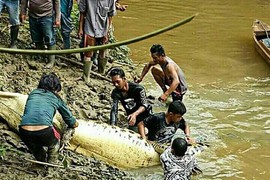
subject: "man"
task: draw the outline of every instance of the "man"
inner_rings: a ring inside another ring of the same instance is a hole
[[[167,112],[162,112],[153,114],[142,121],[138,124],[138,128],[141,129],[140,135],[141,133],[142,138],[146,139],[145,130],[144,132],[145,126],[148,130],[148,140],[153,141],[157,141],[160,143],[166,143],[171,142],[171,140],[173,136],[176,132],[178,128],[182,129],[184,132],[186,136],[187,140],[191,140],[190,137],[190,130],[189,126],[183,118],[183,116],[186,112],[186,108],[184,104],[179,100],[175,101],[173,101],[169,106]]]
[[[62,90],[60,80],[54,73],[50,73],[50,74],[42,76],[39,82],[37,89],[33,90],[29,95],[27,100],[19,129],[20,135],[23,141],[29,149],[33,154],[36,160],[46,162],[53,163],[57,162],[58,158],[58,153],[60,146],[60,135],[58,131],[54,128],[53,123],[53,118],[57,110],[60,113],[65,123],[71,128],[76,128],[78,125],[78,123],[65,103],[57,93]]]
[[[119,3],[119,0],[116,0],[115,3],[116,10],[122,11],[122,12],[126,10],[128,6],[129,5],[123,5]],[[93,62],[93,64],[97,66],[98,64],[97,57],[98,59],[98,51],[94,51],[93,55],[91,59]],[[113,35],[112,33],[113,29],[114,29],[112,23],[109,28],[109,41],[110,39]],[[82,48],[84,47],[84,37],[82,37],[80,42],[79,47]],[[83,63],[84,60],[84,53],[82,52],[80,52],[80,58]],[[113,59],[108,59],[111,61],[109,61],[111,64],[112,60]],[[77,2],[79,5],[79,0]]]
[[[16,45],[19,29],[20,22],[19,19],[19,0],[1,0],[0,3],[0,14],[4,6],[6,6],[8,10],[9,16],[9,23],[11,24],[10,31],[10,39],[11,39],[9,47],[12,48],[16,49],[17,48]]]
[[[56,45],[54,26],[59,27],[60,25],[60,5],[59,0],[22,0],[21,3],[21,13],[20,17],[22,22],[26,20],[26,16],[27,8],[29,9],[29,21],[31,37],[33,42],[34,42],[37,49],[45,49],[45,45],[47,46],[49,50],[55,50],[56,48],[55,43]],[[47,68],[51,68],[54,66],[55,62],[55,55],[49,55],[49,63],[44,67]]]
[[[72,24],[71,13],[73,4],[73,0],[60,0],[61,9],[60,7],[61,13],[61,33],[63,40],[63,48],[66,49],[70,49],[71,45],[70,34],[72,30]]]
[[[118,103],[120,101],[124,108],[127,114],[127,118],[129,121],[129,128],[131,129],[137,126],[138,123],[143,120],[150,115],[152,109],[151,105],[148,104],[146,100],[146,94],[144,88],[140,85],[132,82],[128,82],[125,76],[125,74],[123,70],[119,68],[114,68],[110,71],[110,75],[112,82],[115,87],[111,94],[112,100],[113,100],[112,105],[110,116],[110,124],[113,125],[117,125]],[[143,130],[138,129],[139,132]]]
[[[185,139],[179,138],[177,138],[173,140],[171,147],[169,147],[161,154],[160,159],[164,172],[165,180],[177,180],[181,179],[184,180],[188,180],[190,179],[192,174],[198,174],[202,173],[198,165],[196,158],[194,154],[190,154],[187,150],[188,150],[188,145]]]
[[[146,64],[142,71],[141,76],[137,79],[135,79],[135,82],[140,83],[151,67],[153,68],[152,69],[151,71],[154,78],[163,91],[163,93],[159,98],[160,101],[164,102],[171,94],[173,100],[181,100],[182,102],[183,97],[187,90],[187,86],[183,71],[180,68],[174,61],[167,56],[166,55],[164,49],[161,45],[157,44],[156,44],[152,46],[150,50],[151,54],[153,60]],[[156,64],[160,64],[161,69],[152,66],[158,65]],[[168,90],[166,86],[167,85],[169,86]]]
[[[108,38],[109,28],[111,24],[112,18],[116,13],[115,0],[93,0],[89,1],[85,0],[80,0],[79,5],[80,16],[79,25],[79,30],[78,34],[80,38],[84,35],[84,47],[90,46],[101,45],[108,43]],[[84,63],[83,78],[86,83],[90,82],[89,81],[91,69],[93,63],[91,59],[93,55],[93,51],[88,51],[90,52],[85,52],[84,57]],[[108,61],[105,56],[105,50],[99,50],[98,65],[98,72],[102,74],[104,73],[107,62]]]

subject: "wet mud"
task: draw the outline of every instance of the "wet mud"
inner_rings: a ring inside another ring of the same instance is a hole
[[[109,122],[110,106],[110,94],[113,88],[109,78],[106,73],[102,76],[96,73],[97,67],[92,68],[93,72],[91,75],[91,81],[87,84],[80,79],[82,75],[82,69],[79,54],[67,55],[61,55],[63,58],[57,58],[58,64],[51,69],[45,69],[47,58],[46,56],[28,55],[12,54],[0,53],[0,90],[25,94],[29,94],[32,90],[36,88],[39,80],[42,74],[52,72],[56,73],[61,79],[63,88],[60,95],[66,102],[76,118],[81,119],[97,121]],[[84,156],[66,149],[60,152],[60,158],[59,162],[61,167],[54,167],[46,165],[41,166],[30,161],[34,159],[26,147],[15,132],[7,126],[4,119],[0,119],[0,179],[134,179],[128,172],[109,165],[94,158]],[[130,79],[133,75],[134,71],[132,62],[128,57],[128,48],[124,46],[110,51],[110,55],[114,62],[108,63],[106,68],[108,71],[111,67],[118,66],[122,66]],[[26,24],[20,27],[19,39],[17,47],[22,49],[29,48],[33,48],[28,30]],[[1,47],[8,47],[9,41],[9,28],[6,23],[8,19],[0,18],[1,23],[0,44]],[[120,126],[125,127],[125,114],[122,108],[119,112],[120,120]],[[78,47],[80,39],[72,38],[72,48]],[[61,40],[58,39],[57,49],[61,49]],[[78,63],[73,63],[64,59],[70,59]],[[113,36],[111,40],[115,40]]]

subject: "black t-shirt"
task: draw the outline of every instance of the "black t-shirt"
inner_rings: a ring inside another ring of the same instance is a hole
[[[129,88],[127,92],[125,93],[124,93],[119,89],[115,88],[112,93],[111,96],[113,100],[113,101],[118,100],[120,101],[125,110],[127,114],[128,115],[129,115],[135,112],[140,106],[144,106],[145,107],[145,111],[139,115],[138,114],[136,124],[146,118],[150,114],[152,109],[151,105],[147,103],[145,89],[140,85],[132,82],[128,82]]]
[[[171,142],[170,141],[172,137],[175,133],[178,128],[182,129],[184,132],[186,125],[186,123],[184,119],[180,119],[182,120],[178,123],[167,124],[165,118],[165,113],[163,112],[159,113],[157,113],[153,114],[147,118],[143,120],[145,127],[149,130],[148,135],[148,139],[152,141],[158,141],[162,143],[169,142]]]

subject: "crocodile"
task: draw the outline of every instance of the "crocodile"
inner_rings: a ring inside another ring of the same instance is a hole
[[[130,169],[147,167],[160,165],[160,155],[168,146],[156,142],[152,142],[141,138],[139,134],[128,129],[124,129],[117,126],[112,126],[102,122],[90,120],[77,119],[80,125],[76,128],[67,148],[75,152],[77,152],[90,157],[94,157],[120,169]],[[0,117],[6,121],[9,126],[13,131],[18,133],[18,129],[24,109],[28,95],[24,95],[19,93],[6,92],[0,91]],[[58,111],[54,117],[54,126],[59,130],[61,134],[64,134],[65,129],[65,124]],[[191,154],[198,154],[205,150],[205,146],[197,144],[196,146],[190,146],[188,150]],[[180,131],[175,135],[178,137],[186,136]]]
[[[68,148],[74,151],[90,157],[94,157],[98,159],[106,162],[111,165],[124,169],[140,168],[158,165],[160,164],[159,153],[157,153],[152,145],[147,141],[141,138],[139,134],[132,131],[115,126],[112,126],[108,124],[91,120],[76,119],[80,125],[76,128]],[[18,133],[18,126],[20,123],[28,95],[23,95],[23,94],[0,91],[0,115],[7,123],[11,129]],[[61,132],[64,128],[64,124],[60,114],[56,113],[54,120],[54,124]]]

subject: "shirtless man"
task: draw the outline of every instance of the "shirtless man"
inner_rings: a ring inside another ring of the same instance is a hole
[[[174,102],[176,100],[181,100],[182,102],[183,96],[187,90],[187,86],[184,74],[183,72],[177,64],[171,59],[167,56],[166,57],[164,49],[161,45],[157,44],[154,44],[151,48],[150,50],[152,58],[152,61],[148,62],[143,69],[143,70],[140,77],[135,79],[135,82],[140,83],[151,68],[152,67],[151,71],[152,74],[155,80],[161,88],[163,90],[163,94],[158,98],[160,101],[165,102],[167,98],[171,95]],[[152,66],[159,64],[161,68],[153,67]],[[165,87],[169,85],[169,88]]]

